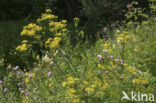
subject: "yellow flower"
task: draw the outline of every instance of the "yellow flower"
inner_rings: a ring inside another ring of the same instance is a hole
[[[22,29],[21,36],[27,35],[25,36],[28,36],[33,37],[37,34],[35,33],[42,30],[42,27],[36,24],[31,23],[29,24],[27,25],[29,26],[24,26],[23,31]]]
[[[27,30],[23,29],[21,33],[21,35],[25,35],[27,32]]]
[[[25,44],[20,45],[16,47],[16,50],[22,52],[27,50],[29,46],[30,48],[30,45],[28,45],[24,43]]]
[[[64,88],[67,84],[67,82],[63,82],[62,85]]]
[[[80,100],[79,99],[75,99],[74,98],[73,103],[80,103]]]
[[[129,35],[124,35],[128,33],[126,33],[124,34],[120,34],[117,36],[117,40],[119,40],[121,42],[126,42],[126,41],[131,39],[131,36]]]
[[[38,35],[33,38],[40,39],[40,36]]]
[[[66,29],[62,29],[63,32],[66,32],[68,30]]]
[[[34,29],[37,31],[41,31],[42,29],[42,27],[40,26],[36,26]]]
[[[74,83],[75,81],[73,77],[68,77],[67,80],[69,85]]]
[[[86,81],[83,81],[84,86],[85,85],[86,85],[90,84]]]
[[[24,98],[23,100],[22,98],[22,103],[29,103],[29,102],[28,98]]]
[[[29,82],[29,78],[25,78],[25,83],[28,83]]]
[[[84,89],[86,90],[84,91],[90,92],[94,92],[94,88],[92,87],[88,87]]]
[[[30,74],[27,72],[26,71],[25,76],[28,76]]]
[[[109,84],[107,83],[105,83],[102,88],[104,90],[106,90],[109,86]]]
[[[51,13],[52,12],[51,9],[46,9],[46,12]]]
[[[60,37],[55,37],[54,39],[49,45],[50,48],[57,48],[59,45],[59,43],[61,39]]]
[[[103,65],[99,64],[98,63],[98,68],[101,69],[105,69],[105,67]]]
[[[27,40],[23,40],[22,43],[27,43],[29,41]]]
[[[29,30],[28,32],[27,30],[27,35],[30,36],[35,36],[35,31],[33,30]]]
[[[145,80],[141,77],[137,78],[136,78],[132,80],[132,83],[135,84],[147,84],[147,81]]]
[[[75,97],[75,94],[69,94],[70,99],[71,98]]]
[[[59,36],[63,35],[63,33],[57,33],[54,35]]]
[[[135,75],[137,74],[137,71],[135,70],[136,69],[131,66],[128,66],[126,69],[131,73]]]
[[[51,87],[53,85],[51,83],[47,86]]]
[[[62,23],[67,23],[67,20],[62,20]]]
[[[35,73],[31,73],[32,78],[35,78]]]
[[[70,88],[69,91],[71,93],[77,93],[75,92],[77,91],[72,88]]]
[[[106,42],[105,44],[104,42],[104,47],[105,49],[109,49],[110,44],[108,43],[110,42]]]
[[[127,66],[129,64],[123,64],[123,66]]]
[[[48,39],[45,43],[45,44],[49,44],[52,40],[52,38],[48,38]]]

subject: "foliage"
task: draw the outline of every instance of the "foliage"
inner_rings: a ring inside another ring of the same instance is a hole
[[[117,30],[115,34],[114,33],[115,38],[114,40],[110,39],[108,41],[98,40],[95,45],[88,49],[85,45],[78,47],[76,51],[71,47],[65,47],[64,50],[60,48],[56,50],[57,52],[55,56],[53,53],[48,53],[42,58],[41,62],[30,71],[26,72],[21,71],[18,66],[12,67],[8,70],[9,76],[11,78],[15,78],[15,82],[10,84],[10,80],[7,76],[3,78],[3,82],[0,86],[2,90],[0,95],[2,102],[7,102],[11,101],[27,103],[32,102],[53,102],[60,103],[58,102],[75,103],[90,103],[94,102],[101,103],[106,102],[117,103],[121,102],[122,95],[122,91],[131,92],[131,90],[137,92],[149,94],[150,93],[155,94],[156,85],[155,84],[155,77],[148,70],[152,70],[153,74],[155,72],[153,67],[155,67],[154,62],[155,58],[154,54],[155,54],[155,39],[156,30],[154,25],[143,24],[134,29],[135,28],[121,30]],[[129,101],[123,100],[127,103]],[[14,94],[18,94],[13,97]]]
[[[139,24],[140,22],[145,21],[148,19],[148,15],[146,14],[145,13],[145,8],[143,9],[140,7],[136,7],[138,4],[138,2],[130,2],[132,3],[127,5],[128,11],[125,15],[126,19],[125,23],[126,25],[131,27],[132,25],[135,26]]]
[[[1,14],[0,17],[1,20],[16,20],[20,18],[25,18],[27,15],[28,17],[28,15],[32,8],[31,4],[33,3],[29,0],[30,1],[24,0],[1,0],[0,3],[0,11],[1,9],[0,14]]]
[[[18,103],[38,103],[42,102],[51,103],[96,103],[122,103],[120,102],[128,103],[132,102],[125,99],[122,102],[123,90],[127,93],[135,92],[155,95],[156,87],[155,80],[156,82],[156,73],[155,69],[156,65],[156,55],[155,57],[156,49],[156,18],[146,18],[146,20],[139,23],[140,17],[146,17],[140,8],[133,8],[131,4],[128,5],[129,11],[126,15],[127,17],[127,21],[131,20],[131,25],[127,24],[120,28],[113,30],[112,34],[114,38],[98,39],[94,45],[90,44],[87,36],[79,27],[81,24],[78,18],[74,18],[74,24],[67,27],[66,20],[58,20],[58,17],[52,14],[50,9],[46,9],[46,11],[35,23],[31,23],[24,27],[20,35],[24,38],[21,42],[21,44],[16,47],[16,52],[13,51],[11,56],[13,60],[7,67],[4,66],[6,58],[0,60],[0,67],[5,68],[0,73],[0,102],[5,103],[9,102]],[[84,1],[84,3],[95,2],[95,3],[105,2],[99,1]],[[30,68],[26,71],[22,69],[28,67]],[[139,95],[135,97],[138,99]],[[149,101],[147,96],[147,101]]]
[[[35,23],[31,23],[26,26],[24,26],[22,32],[21,31],[21,36],[24,36],[25,39],[21,42],[21,44],[16,47],[16,51],[14,52],[12,52],[12,56],[16,58],[17,57],[19,58],[19,62],[17,63],[21,64],[20,67],[22,66],[22,68],[26,66],[31,67],[34,65],[34,62],[37,62],[37,59],[41,58],[43,54],[47,51],[51,51],[52,52],[57,48],[59,47],[60,43],[63,39],[61,38],[65,38],[66,34],[67,34],[66,23],[67,22],[66,20],[58,21],[57,20],[58,17],[54,15],[51,14],[51,10],[49,9],[47,9],[45,14],[42,14],[41,18],[37,19],[37,22]],[[15,63],[11,62],[14,63],[11,65],[15,65]],[[38,56],[40,57],[37,57]],[[20,62],[22,63],[19,63]]]

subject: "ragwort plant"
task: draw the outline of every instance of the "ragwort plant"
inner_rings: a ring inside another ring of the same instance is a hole
[[[41,18],[37,19],[37,22],[35,23],[31,23],[26,26],[24,26],[22,32],[21,31],[21,36],[23,36],[27,39],[21,42],[21,45],[19,45],[16,47],[16,51],[22,55],[24,59],[25,58],[27,57],[31,57],[33,58],[29,60],[29,58],[25,61],[28,64],[26,65],[32,64],[31,67],[33,66],[35,61],[37,62],[37,57],[41,59],[43,55],[44,55],[46,51],[48,51],[52,53],[58,48],[59,48],[61,42],[62,42],[66,35],[68,31],[67,32],[66,25],[67,21],[66,20],[58,21],[58,17],[50,13],[53,12],[49,9],[47,9],[45,14],[43,14],[42,13]]]

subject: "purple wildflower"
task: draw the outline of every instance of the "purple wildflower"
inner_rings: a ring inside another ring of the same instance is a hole
[[[30,75],[29,73],[28,77],[32,77],[31,73]]]
[[[108,53],[108,50],[105,50],[105,53]]]
[[[51,76],[52,72],[48,72],[48,76]]]
[[[50,64],[48,65],[53,66],[54,62],[50,62]]]
[[[38,97],[34,97],[34,100],[38,100]]]
[[[24,94],[24,90],[21,90],[21,94]]]
[[[18,86],[22,85],[24,83],[20,82],[22,83],[18,83]]]
[[[123,80],[123,76],[120,76],[120,79]]]
[[[103,50],[104,53],[108,53],[108,50]]]
[[[122,62],[119,64],[123,65],[123,60],[119,60]]]
[[[21,89],[23,88],[19,88],[19,91],[23,90]]]
[[[21,73],[22,72],[17,72],[17,75],[20,75]]]
[[[17,66],[13,69],[15,70],[19,69],[19,66]]]
[[[8,92],[7,91],[7,88],[4,88],[4,93]]]
[[[108,74],[108,71],[105,71],[105,74]]]
[[[113,57],[111,54],[110,58],[114,58]]]
[[[99,61],[100,59],[101,61],[102,57],[101,55],[97,55]]]
[[[27,93],[25,93],[26,96],[30,96],[29,95],[28,91]]]
[[[116,62],[118,62],[118,59],[116,59]]]

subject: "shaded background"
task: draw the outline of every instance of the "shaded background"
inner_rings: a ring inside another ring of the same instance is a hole
[[[81,22],[80,23],[80,27],[85,31],[85,35],[90,39],[95,41],[96,40],[96,36],[98,33],[103,36],[101,37],[106,37],[107,35],[108,34],[102,32],[101,34],[98,32],[108,29],[111,31],[111,29],[115,28],[115,26],[119,25],[123,22],[121,22],[124,18],[124,14],[125,14],[127,10],[126,5],[130,3],[131,3],[132,0],[0,0],[0,54],[4,54],[2,53],[8,54],[9,51],[17,45],[20,41],[19,35],[21,31],[23,26],[31,22],[35,21],[36,18],[40,17],[41,13],[44,13],[45,9],[48,8],[52,9],[53,13],[56,15],[58,15],[59,19],[64,19],[68,20],[69,25],[72,24],[73,18],[75,17],[79,17]],[[143,8],[147,8],[147,13],[148,11],[148,0],[135,0],[139,2],[139,6]]]

